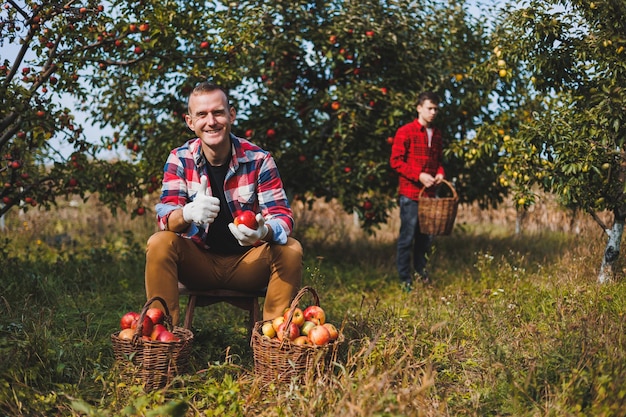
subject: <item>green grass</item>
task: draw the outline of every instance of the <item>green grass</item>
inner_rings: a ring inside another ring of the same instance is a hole
[[[356,236],[342,241],[309,224],[296,232],[306,249],[304,284],[314,286],[331,321],[340,324],[346,337],[331,376],[303,384],[265,387],[253,376],[252,351],[246,337],[246,315],[227,304],[198,309],[194,322],[193,372],[178,378],[169,389],[146,393],[127,376],[127,369],[114,362],[110,338],[124,312],[141,309],[145,300],[143,278],[144,244],[154,226],[148,218],[88,220],[79,212],[73,216],[34,216],[24,221],[9,217],[9,230],[0,246],[0,416],[177,416],[296,416],[618,416],[626,414],[625,289],[623,281],[600,286],[594,281],[604,241],[600,233],[588,232],[583,236],[549,233],[517,236],[481,231],[470,225],[456,228],[454,236],[437,238],[430,265],[434,283],[405,295],[400,289],[395,276],[395,249],[393,241]]]

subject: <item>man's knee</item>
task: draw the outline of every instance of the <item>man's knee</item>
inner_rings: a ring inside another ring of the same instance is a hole
[[[147,244],[148,249],[156,247],[160,247],[166,245],[171,245],[174,240],[179,237],[175,233],[168,231],[158,231],[149,237]]]
[[[293,238],[289,237],[285,245],[275,245],[275,247],[279,249],[281,258],[284,262],[295,263],[301,263],[303,256],[303,249],[299,241]]]

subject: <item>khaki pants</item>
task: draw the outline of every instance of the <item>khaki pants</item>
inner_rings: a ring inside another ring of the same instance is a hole
[[[263,310],[263,320],[269,320],[283,314],[301,285],[303,251],[299,242],[290,237],[285,245],[265,243],[251,249],[243,255],[231,255],[227,256],[210,253],[200,248],[192,241],[169,231],[159,231],[151,236],[147,242],[145,277],[146,294],[148,299],[158,295],[166,301],[174,324],[178,323],[179,313],[178,281],[191,289],[209,289],[256,290],[268,287]],[[160,307],[160,303],[154,303],[154,307]]]

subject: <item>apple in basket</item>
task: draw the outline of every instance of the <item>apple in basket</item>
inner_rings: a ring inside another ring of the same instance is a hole
[[[146,312],[146,316],[150,318],[154,324],[164,323],[165,314],[161,309],[154,307],[153,308],[149,308]]]
[[[154,325],[153,330],[150,336],[150,339],[154,341],[157,340],[162,332],[167,331],[167,328],[162,324],[159,323]]]
[[[331,323],[324,323],[324,325],[322,326],[326,327],[329,332],[330,337],[330,341],[334,341],[338,339],[339,335],[339,333],[336,327]]]
[[[181,340],[175,335],[171,332],[167,330],[161,332],[158,337],[157,340],[163,342],[177,342]]]
[[[304,335],[302,335],[295,338],[292,343],[295,345],[299,345],[302,346],[307,345],[311,345],[311,343],[308,337]]]
[[[328,329],[322,325],[318,325],[314,327],[309,331],[308,337],[312,344],[319,346],[328,344],[330,340],[330,333]]]
[[[280,326],[285,320],[283,316],[278,316],[272,320],[272,325],[275,331],[278,331],[278,329]]]
[[[305,308],[303,312],[305,322],[306,321],[311,321],[319,325],[323,325],[326,320],[325,312],[322,308],[316,305],[312,305]]]
[[[140,315],[138,313],[134,312],[131,311],[126,313],[121,317],[120,322],[120,327],[122,330],[131,328],[134,322],[135,322],[139,319]]]
[[[301,309],[296,307],[293,312],[292,321],[290,321],[300,327],[303,325],[305,321],[304,317],[303,312]],[[290,309],[289,309],[284,312],[284,313],[283,317],[285,322],[288,320]]]
[[[135,331],[134,330],[130,328],[126,328],[126,329],[121,330],[118,335],[118,338],[124,340],[132,340],[135,333]]]
[[[317,326],[317,324],[311,321],[305,321],[301,327],[301,329],[300,330],[302,335],[308,336],[309,332],[313,327]]]
[[[276,335],[276,330],[274,329],[272,321],[266,321],[268,322],[264,322],[261,328],[261,331],[264,336],[266,336],[271,339],[275,337]]]
[[[279,327],[276,333],[279,340],[287,339],[291,341],[295,340],[300,334],[300,330],[298,326],[292,322],[291,324],[290,322],[288,328],[286,323],[283,322]]]
[[[152,321],[148,316],[144,316],[142,328],[142,336],[150,336],[153,330],[153,326],[154,326]],[[139,317],[131,326],[132,329],[136,329],[139,325]]]

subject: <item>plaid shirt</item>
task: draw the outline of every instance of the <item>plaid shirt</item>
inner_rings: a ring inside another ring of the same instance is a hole
[[[224,192],[227,204],[234,218],[245,210],[251,210],[256,213],[261,212],[273,233],[273,242],[284,245],[294,226],[293,214],[288,202],[276,164],[270,153],[244,139],[231,135],[232,155],[224,185]],[[167,221],[171,212],[194,200],[195,196],[200,185],[200,176],[208,174],[207,162],[202,153],[200,139],[196,138],[187,142],[182,146],[171,151],[165,164],[161,198],[161,202],[156,205],[157,220],[161,230],[167,230]],[[207,248],[205,241],[209,225],[199,227],[193,222],[187,231],[179,235],[191,239],[203,248]],[[211,184],[208,184],[208,193],[211,194]]]
[[[397,131],[393,141],[390,160],[390,165],[399,175],[399,194],[417,201],[423,185],[419,181],[419,176],[423,171],[434,176],[440,174],[444,175],[444,170],[442,164],[443,144],[441,131],[433,127],[432,144],[428,146],[428,135],[426,129],[416,120],[400,127]],[[434,188],[425,192],[431,197],[434,193]]]

